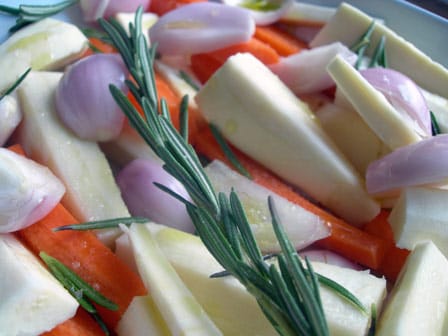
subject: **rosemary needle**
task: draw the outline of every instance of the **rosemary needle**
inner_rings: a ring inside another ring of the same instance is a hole
[[[0,100],[1,100],[6,96],[13,92],[22,82],[24,80],[31,70],[31,68],[28,68],[13,84],[2,93],[0,95]]]

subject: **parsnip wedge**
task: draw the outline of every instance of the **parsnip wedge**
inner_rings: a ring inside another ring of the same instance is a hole
[[[372,54],[380,39],[384,35],[387,41],[385,50],[388,67],[401,72],[411,78],[424,89],[442,96],[448,99],[448,70],[440,64],[434,61],[424,53],[383,24],[376,22],[374,30],[371,38],[371,43],[367,51],[368,56]],[[348,46],[353,45],[368,28],[372,21],[372,18],[358,9],[346,3],[342,3],[338,8],[337,12],[318,34],[310,44],[312,48],[337,41],[341,42]]]
[[[447,309],[448,297],[448,261],[430,240],[417,245],[408,258],[393,290],[379,322],[378,329],[376,335],[381,336],[400,336],[443,335],[442,330]]]
[[[121,217],[128,217],[129,213],[116,184],[108,162],[96,143],[80,139],[63,125],[56,114],[54,102],[54,94],[62,74],[53,72],[31,72],[21,86],[18,93],[24,116],[18,132],[18,140],[32,159],[48,167],[65,184],[67,192],[62,200],[63,205],[80,221],[100,220]],[[97,231],[101,240],[107,244],[111,244],[121,230],[114,230]]]
[[[7,336],[19,335],[24,336],[35,336],[52,329],[59,324],[70,318],[75,314],[79,304],[41,264],[37,258],[21,243],[12,234],[0,234],[0,335]]]
[[[448,214],[446,210],[448,202],[448,190],[425,187],[413,187],[404,189],[401,193],[397,202],[393,208],[388,219],[391,225],[397,245],[397,246],[411,250],[421,241],[431,240],[448,259]]]
[[[336,56],[327,67],[328,71],[338,87],[344,94],[362,118],[385,144],[392,150],[402,146],[405,146],[420,141],[421,137],[417,134],[411,124],[407,122],[391,104],[387,100],[384,95],[377,90],[351,65],[339,56]]]
[[[152,234],[148,227],[144,224],[132,224],[129,230],[129,235],[132,247],[140,275],[154,303],[170,331],[171,335],[198,336],[207,336],[222,335],[221,332],[210,318],[203,308],[180,278],[172,266],[162,252],[154,239]]]
[[[303,102],[298,99],[270,70],[251,54],[244,53],[230,57],[222,67],[213,75],[196,96],[199,109],[208,121],[218,126],[225,137],[237,147],[289,182],[297,186],[321,203],[349,222],[358,225],[370,220],[379,212],[379,206],[365,191],[362,180],[319,125],[314,115]]]
[[[34,70],[51,70],[58,69],[70,63],[84,52],[88,45],[88,41],[79,28],[72,24],[50,18],[45,19],[30,25],[20,30],[14,34],[0,46],[0,89],[0,93],[13,83],[30,67]]]

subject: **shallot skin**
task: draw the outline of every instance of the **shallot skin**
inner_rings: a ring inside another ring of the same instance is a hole
[[[61,121],[79,137],[86,140],[97,141],[109,141],[117,137],[121,131],[125,117],[109,91],[109,85],[112,84],[123,90],[126,90],[125,80],[127,75],[125,67],[118,55],[110,54],[95,54],[79,61],[70,66],[64,74],[58,87],[55,98],[56,109]]]
[[[154,183],[158,183],[166,187],[191,202],[190,198],[182,184],[164,170],[160,163],[144,159],[136,159],[124,167],[117,176],[117,183],[121,191],[124,200],[130,212],[134,216],[140,216],[145,217],[157,223],[166,225],[190,233],[194,232],[194,227],[183,203],[159,188]]]

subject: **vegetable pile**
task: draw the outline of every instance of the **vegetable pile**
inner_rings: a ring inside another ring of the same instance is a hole
[[[0,47],[0,162],[0,335],[328,335],[444,335],[448,330],[448,201],[446,157],[448,118],[448,70],[376,19],[345,3],[335,9],[289,1],[229,1],[183,0],[121,1],[69,1],[51,5],[0,6],[0,11],[18,17],[9,37]],[[85,20],[78,26],[50,17],[75,5]]]

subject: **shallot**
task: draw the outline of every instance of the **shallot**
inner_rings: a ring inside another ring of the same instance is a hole
[[[59,180],[49,169],[6,148],[0,148],[0,233],[5,233],[17,231],[33,224],[48,214],[57,204],[65,193],[65,187]]]
[[[125,0],[127,1],[120,0],[81,0],[80,5],[84,16],[84,20],[88,22],[93,22],[100,18],[107,18],[116,14],[120,12],[135,12],[139,6],[143,6],[142,7],[144,11],[150,4],[150,0]]]

